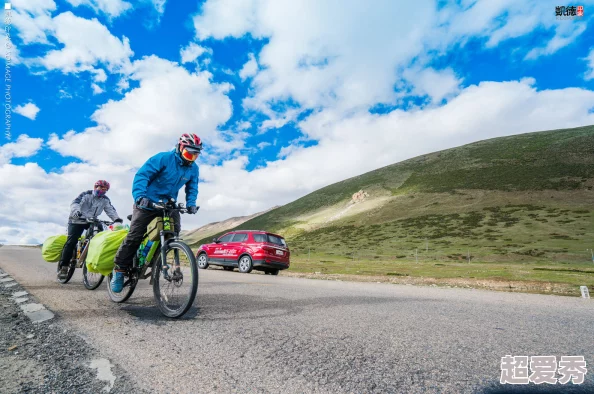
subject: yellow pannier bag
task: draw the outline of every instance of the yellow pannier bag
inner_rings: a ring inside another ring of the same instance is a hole
[[[42,256],[45,261],[53,263],[59,261],[61,257],[62,251],[64,247],[67,240],[67,235],[58,235],[49,237],[45,240],[42,246]]]
[[[112,231],[103,231],[93,237],[90,242],[88,254],[86,260],[86,264],[88,271],[95,273],[99,273],[105,276],[109,275],[112,271],[114,267],[114,258],[121,244],[124,240],[130,229],[122,229],[124,230]]]

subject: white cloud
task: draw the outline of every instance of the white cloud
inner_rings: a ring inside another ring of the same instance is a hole
[[[59,92],[59,98],[63,99],[66,98],[70,99],[74,97],[69,93],[69,92],[64,89],[60,89]]]
[[[102,69],[94,69],[92,72],[95,74],[93,78],[94,82],[104,82],[107,80],[107,76],[104,70]]]
[[[242,68],[239,73],[239,75],[242,80],[252,77],[257,74],[258,69],[258,65],[256,60],[254,54],[250,54],[248,62],[246,62]]]
[[[48,44],[48,31],[51,31],[53,24],[51,16],[52,11],[56,11],[56,3],[52,0],[11,0],[12,8],[11,14],[12,20],[12,27],[16,28],[18,34],[24,44],[37,43]]]
[[[271,143],[267,142],[262,142],[257,144],[258,149],[262,150],[263,149],[269,146],[271,146]]]
[[[298,109],[290,109],[279,115],[272,110],[268,110],[262,111],[271,118],[263,121],[260,127],[259,133],[261,134],[265,133],[268,129],[280,128],[284,126],[288,123],[294,121],[299,114],[300,110]]]
[[[0,146],[0,166],[10,163],[10,160],[15,157],[20,158],[32,156],[37,153],[43,144],[43,140],[39,138],[30,138],[27,134],[23,134],[18,137],[17,142],[11,142]]]
[[[291,143],[290,145],[281,148],[277,155],[278,160],[279,159],[283,159],[289,156],[293,153],[299,150],[299,146]]]
[[[433,30],[431,41],[431,46],[439,43],[438,47],[443,48],[465,43],[472,38],[482,38],[487,39],[486,44],[487,48],[493,48],[503,41],[530,34],[537,30],[555,33],[546,45],[548,49],[545,54],[551,54],[561,47],[570,43],[580,34],[585,22],[558,21],[554,16],[555,6],[559,5],[553,0],[528,0],[520,2],[512,0],[502,0],[500,1],[488,1],[450,2],[440,10],[438,17],[438,28]],[[581,3],[589,3],[594,4],[593,0],[586,0]],[[563,40],[571,36],[570,40]]]
[[[225,131],[220,133],[214,140],[212,140],[211,144],[214,149],[215,157],[217,159],[219,158],[217,154],[228,153],[233,152],[231,151],[242,149],[245,145],[245,140],[251,135],[245,132],[237,132]]]
[[[246,130],[252,127],[252,126],[251,122],[247,121],[242,121],[237,125],[237,129],[241,131]]]
[[[46,52],[44,56],[39,58],[31,58],[15,59],[29,66],[41,66],[49,70],[60,70],[65,73],[74,73],[88,71],[94,74],[94,82],[104,82],[107,78],[105,70],[94,67],[99,64],[105,65],[110,72],[118,72],[129,65],[129,58],[133,55],[128,39],[124,37],[120,39],[112,35],[108,29],[96,19],[87,19],[76,16],[70,11],[52,17],[52,12],[56,10],[56,4],[51,0],[36,0],[29,2],[18,0],[13,3],[13,27],[25,45],[37,43],[56,47],[49,40],[49,36],[59,43],[60,49],[52,49]],[[19,55],[15,46],[13,55]]]
[[[493,48],[501,42],[531,33],[538,28],[555,35],[541,48],[536,48],[531,56],[551,54],[574,41],[583,31],[585,23],[558,23],[553,14],[556,3],[551,0],[532,0],[520,2],[514,0],[450,2],[438,9],[432,1],[411,2],[377,1],[372,8],[367,3],[358,1],[296,2],[288,0],[207,0],[194,18],[197,39],[239,37],[249,34],[257,38],[267,38],[268,42],[257,56],[260,67],[252,82],[253,94],[244,101],[244,106],[267,114],[276,103],[292,99],[304,109],[319,108],[332,108],[350,111],[370,107],[379,103],[394,104],[401,95],[393,89],[414,58],[421,69],[431,60],[426,53],[433,50],[443,53],[474,38],[484,39],[487,48]],[[456,77],[440,78],[438,89],[429,92],[427,82],[437,74],[429,72],[419,72],[410,83],[437,99],[456,90]]]
[[[182,63],[186,63],[193,62],[203,54],[205,53],[209,53],[212,51],[209,49],[201,46],[195,43],[190,43],[189,45],[181,49],[180,54],[181,59]]]
[[[129,89],[129,82],[127,79],[123,78],[118,81],[117,86],[118,90],[120,93],[124,91]]]
[[[140,166],[150,155],[173,148],[179,136],[185,132],[194,132],[199,134],[206,144],[221,149],[237,146],[238,140],[226,138],[223,134],[217,132],[217,127],[225,123],[231,116],[231,103],[226,94],[231,87],[227,84],[215,84],[210,82],[211,76],[208,72],[190,73],[175,63],[154,57],[148,57],[133,63],[130,69],[130,79],[139,81],[140,86],[126,93],[121,101],[110,101],[100,107],[91,117],[98,125],[77,133],[70,132],[61,137],[53,135],[48,142],[49,146],[64,155],[75,156],[94,164],[106,161],[113,163]],[[80,145],[93,146],[95,154],[91,157],[79,149]],[[130,155],[130,152],[143,152],[138,155]]]
[[[26,104],[18,106],[14,108],[14,112],[18,113],[19,114],[32,120],[35,120],[37,114],[40,110],[34,103],[30,102]]]
[[[228,36],[240,37],[248,31],[257,26],[257,8],[259,1],[255,0],[227,0],[225,1],[207,1],[202,4],[202,14],[195,17],[194,22],[198,37],[203,40],[209,37],[213,37],[217,39],[222,39]]]
[[[91,8],[96,13],[102,13],[110,17],[117,17],[123,14],[127,11],[132,9],[132,4],[122,0],[65,0],[70,4],[75,7],[84,6]]]
[[[584,77],[585,80],[589,80],[594,79],[594,46],[590,51],[588,55],[584,60],[588,62],[588,69]]]
[[[50,51],[38,61],[49,70],[59,69],[66,73],[86,71],[97,72],[94,68],[95,65],[104,64],[110,72],[118,71],[129,66],[129,58],[134,54],[130,48],[129,40],[125,37],[121,40],[111,34],[109,30],[95,18],[90,20],[78,17],[70,12],[65,12],[53,18],[55,38],[65,47]]]
[[[450,68],[438,71],[431,68],[420,69],[418,68],[408,68],[403,73],[404,78],[414,85],[413,94],[418,95],[428,95],[434,103],[440,103],[444,98],[448,98],[459,92],[461,81]]]
[[[529,51],[525,58],[528,59],[536,59],[541,56],[550,55],[562,48],[572,43],[580,35],[586,30],[586,23],[572,23],[568,24],[563,24],[559,27],[557,29],[554,37],[543,47],[534,48]]]
[[[100,86],[94,83],[92,84],[93,94],[95,95],[103,93],[104,91]]]
[[[167,0],[150,0],[158,14],[163,14],[165,10],[165,5]]]

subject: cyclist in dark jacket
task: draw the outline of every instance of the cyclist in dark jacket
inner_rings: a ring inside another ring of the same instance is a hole
[[[95,183],[93,190],[84,191],[75,199],[71,202],[68,226],[68,236],[67,241],[62,252],[60,263],[60,270],[58,273],[58,279],[65,279],[67,275],[70,261],[73,255],[74,249],[78,240],[85,229],[89,228],[90,224],[86,222],[85,218],[99,217],[103,211],[115,222],[123,222],[106,194],[111,185],[105,180],[100,180]]]
[[[129,233],[119,248],[115,258],[115,271],[110,285],[114,293],[120,293],[123,288],[125,274],[132,265],[132,261],[147,229],[148,224],[156,217],[161,213],[153,208],[152,204],[161,200],[166,201],[172,198],[177,199],[179,189],[185,185],[186,205],[190,214],[195,214],[197,210],[196,202],[198,193],[199,168],[195,162],[202,148],[201,138],[194,134],[183,134],[174,150],[160,153],[148,159],[135,175],[132,192],[135,203]],[[180,215],[175,211],[171,216],[174,222],[174,230],[178,235],[181,230]]]

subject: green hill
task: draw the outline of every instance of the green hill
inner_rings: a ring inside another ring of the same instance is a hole
[[[396,261],[448,261],[469,260],[494,263],[501,262],[587,262],[589,255],[586,249],[594,247],[594,233],[592,211],[594,202],[594,125],[578,128],[538,132],[487,140],[417,157],[363,174],[322,188],[295,201],[241,224],[235,229],[263,229],[284,235],[292,248],[296,262],[305,253],[320,265],[315,268],[327,272],[336,263],[347,268],[358,261],[390,264]],[[374,268],[365,267],[365,273],[375,273]],[[212,236],[197,243],[211,242]],[[376,270],[385,274],[386,267]]]

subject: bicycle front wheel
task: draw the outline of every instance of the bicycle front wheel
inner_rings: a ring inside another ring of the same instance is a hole
[[[172,241],[164,247],[167,247],[165,264],[163,263],[161,254],[160,253],[153,269],[153,290],[155,299],[160,310],[166,317],[176,318],[180,317],[188,311],[194,302],[198,288],[198,270],[195,257],[191,249],[185,243],[178,241]]]

